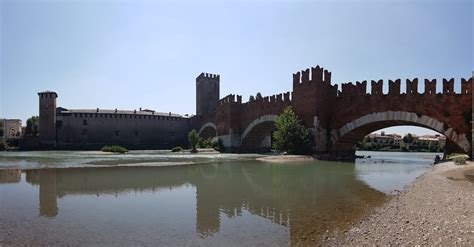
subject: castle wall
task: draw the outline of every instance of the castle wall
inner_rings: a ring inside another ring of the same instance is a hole
[[[133,149],[168,149],[177,146],[181,146],[185,147],[188,145],[187,136],[191,126],[188,118],[171,116],[153,115],[106,113],[62,113],[59,118],[60,125],[58,127],[58,146],[64,148],[76,148],[95,149],[100,148],[105,145],[116,144],[120,145]]]

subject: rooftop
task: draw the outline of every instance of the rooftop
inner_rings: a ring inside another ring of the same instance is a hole
[[[167,116],[184,118],[188,118],[187,116],[183,116],[179,114],[168,112],[169,113],[162,112],[158,112],[147,109],[141,110],[142,111],[136,110],[120,110],[98,109],[66,109],[62,108],[61,113],[88,113],[93,114],[91,113],[108,114],[116,114],[139,115],[160,116]]]

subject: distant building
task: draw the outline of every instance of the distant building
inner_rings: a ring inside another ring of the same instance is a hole
[[[148,109],[130,110],[108,109],[70,109],[56,106],[57,92],[46,91],[38,93],[39,99],[39,141],[41,145],[46,146],[69,149],[97,149],[107,145],[116,144],[135,149],[167,149],[177,146],[187,147],[188,143],[187,136],[192,127],[192,118],[169,112],[159,112]],[[201,73],[196,79],[196,111],[198,115],[214,112],[219,98],[219,75]]]
[[[396,134],[385,134],[385,132],[383,130],[380,134],[376,133],[369,134],[367,137],[372,141],[380,145],[384,145],[389,144],[393,145],[400,146],[400,144],[401,136]]]
[[[367,136],[371,141],[376,143],[380,145],[385,145],[390,144],[394,146],[400,146],[400,145],[403,140],[402,136],[397,134],[386,134],[383,130],[380,134],[376,133],[372,133]],[[419,136],[412,134],[413,137],[415,141],[429,143],[427,142],[432,142],[436,145],[439,143],[440,146],[444,147],[446,143],[446,137],[442,135],[438,134],[434,135],[425,135]]]
[[[2,120],[3,124],[3,134],[2,138],[5,139],[16,139],[21,137],[22,135],[22,131],[21,120],[19,119],[4,119]]]
[[[432,142],[435,144],[440,144],[440,146],[445,146],[446,142],[446,137],[442,135],[437,134],[435,135],[427,135],[419,136],[416,138],[418,141],[425,142]]]

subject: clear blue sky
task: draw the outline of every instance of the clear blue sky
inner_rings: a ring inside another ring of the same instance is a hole
[[[136,109],[140,107],[183,114],[195,112],[195,78],[201,71],[221,74],[221,97],[230,93],[242,94],[245,99],[259,91],[265,96],[292,90],[292,72],[319,64],[333,72],[333,83],[372,79],[423,78],[469,77],[473,68],[473,0],[456,0],[316,1],[147,1],[15,1],[1,0],[1,94],[0,117],[25,119],[38,113],[38,91],[53,90],[59,94],[58,106],[69,108],[83,108]],[[406,133],[406,129],[398,128],[399,132]]]

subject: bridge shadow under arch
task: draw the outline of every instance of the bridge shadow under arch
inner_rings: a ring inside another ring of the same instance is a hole
[[[276,128],[275,122],[277,118],[277,115],[265,115],[256,119],[249,124],[243,133],[241,137],[240,152],[266,152],[271,150],[272,144],[272,133]]]
[[[378,130],[390,127],[401,126],[413,126],[426,128],[437,132],[446,137],[446,144],[445,149],[447,153],[453,152],[468,153],[470,152],[470,144],[467,138],[464,134],[459,134],[452,128],[448,125],[437,120],[437,119],[424,115],[417,114],[412,112],[379,112],[377,113],[369,114],[354,120],[351,122],[346,124],[340,129],[333,131],[331,138],[332,145],[331,150],[334,153],[354,153],[356,143],[362,140],[366,136],[371,133]]]

